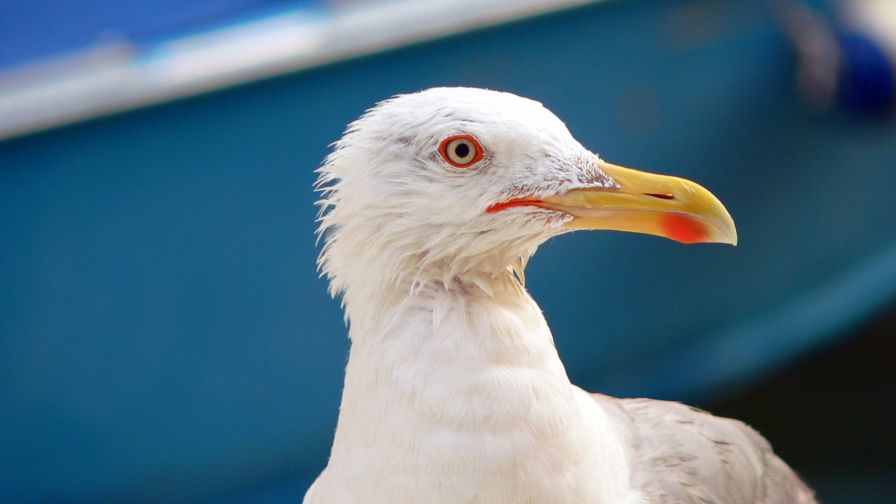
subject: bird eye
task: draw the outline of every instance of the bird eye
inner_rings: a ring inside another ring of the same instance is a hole
[[[467,168],[480,161],[483,157],[483,151],[482,147],[476,139],[471,135],[457,135],[446,138],[442,141],[439,147],[439,153],[444,160],[453,166],[460,168]]]

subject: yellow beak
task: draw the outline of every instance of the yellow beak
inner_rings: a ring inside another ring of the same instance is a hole
[[[718,199],[706,189],[696,183],[680,178],[643,172],[599,161],[599,168],[612,178],[620,188],[592,188],[576,189],[564,194],[539,198],[541,207],[564,212],[576,217],[565,226],[572,229],[613,230],[648,234],[665,237],[683,243],[718,243],[737,244],[737,235],[735,225],[729,213]]]

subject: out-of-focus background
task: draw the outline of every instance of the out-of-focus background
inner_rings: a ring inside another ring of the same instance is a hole
[[[613,394],[683,400],[745,420],[763,432],[827,503],[896,503],[896,431],[893,420],[896,385],[896,122],[893,118],[896,17],[892,0],[816,1],[760,0],[419,0],[415,1],[183,0],[118,1],[4,0],[0,2],[0,502],[297,502],[325,463],[335,424],[348,343],[341,312],[316,272],[314,171],[346,124],[379,99],[436,85],[465,85],[505,90],[537,99],[563,118],[580,141],[609,160],[696,179],[722,198],[738,223],[740,246],[684,246],[650,237],[603,233],[567,235],[544,246],[528,268],[529,288],[544,309],[572,379],[586,388]]]

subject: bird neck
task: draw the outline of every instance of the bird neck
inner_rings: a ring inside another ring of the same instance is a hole
[[[612,439],[600,437],[607,422],[588,395],[571,385],[556,350],[550,332],[538,306],[511,276],[493,280],[484,290],[477,282],[457,281],[451,288],[438,284],[427,285],[411,297],[377,297],[362,317],[352,312],[352,343],[339,419],[326,477],[318,484],[349,501],[359,495],[389,496],[388,502],[412,502],[423,492],[432,497],[431,502],[467,501],[456,492],[475,489],[480,500],[502,502],[612,502],[606,481],[596,476],[596,466],[620,459],[610,455]]]
[[[447,286],[438,281],[427,284],[413,295],[382,295],[361,314],[352,313],[352,346],[347,370],[342,409],[343,417],[354,414],[368,422],[371,412],[354,409],[364,404],[378,405],[384,409],[378,415],[386,422],[391,415],[409,414],[452,422],[483,421],[466,417],[472,406],[484,415],[495,415],[496,397],[520,410],[502,410],[509,418],[523,418],[532,399],[530,387],[521,385],[537,376],[537,386],[552,387],[567,393],[570,383],[555,347],[551,333],[538,306],[509,272],[488,282],[458,279]],[[380,401],[370,403],[369,398],[374,395],[382,396]],[[525,380],[516,381],[516,375],[527,375]]]
[[[565,371],[558,357],[551,333],[539,308],[510,270],[496,276],[480,274],[454,278],[449,282],[435,280],[419,285],[404,285],[375,292],[352,291],[346,293],[346,309],[351,322],[350,336],[353,342],[350,361],[382,361],[391,355],[383,351],[412,351],[407,360],[399,360],[389,364],[418,361],[425,356],[441,366],[439,374],[454,365],[468,369],[472,366],[516,365],[549,369],[566,379]]]

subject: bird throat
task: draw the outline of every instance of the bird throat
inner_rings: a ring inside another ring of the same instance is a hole
[[[501,282],[490,286],[489,293],[472,284],[463,289],[424,289],[415,296],[389,306],[372,307],[362,323],[352,325],[352,344],[339,420],[328,471],[351,471],[356,460],[371,460],[388,467],[390,494],[401,495],[430,477],[435,488],[453,479],[470,481],[469,487],[504,496],[514,489],[495,486],[500,482],[515,482],[521,475],[538,482],[557,471],[557,482],[587,459],[588,441],[579,433],[585,429],[577,398],[554,346],[552,337],[538,306],[522,289]],[[341,481],[369,480],[371,472],[359,470],[357,474],[341,474]],[[388,483],[370,480],[366,484],[381,487]],[[563,459],[553,459],[553,453],[564,453]],[[568,455],[582,452],[581,459]]]

